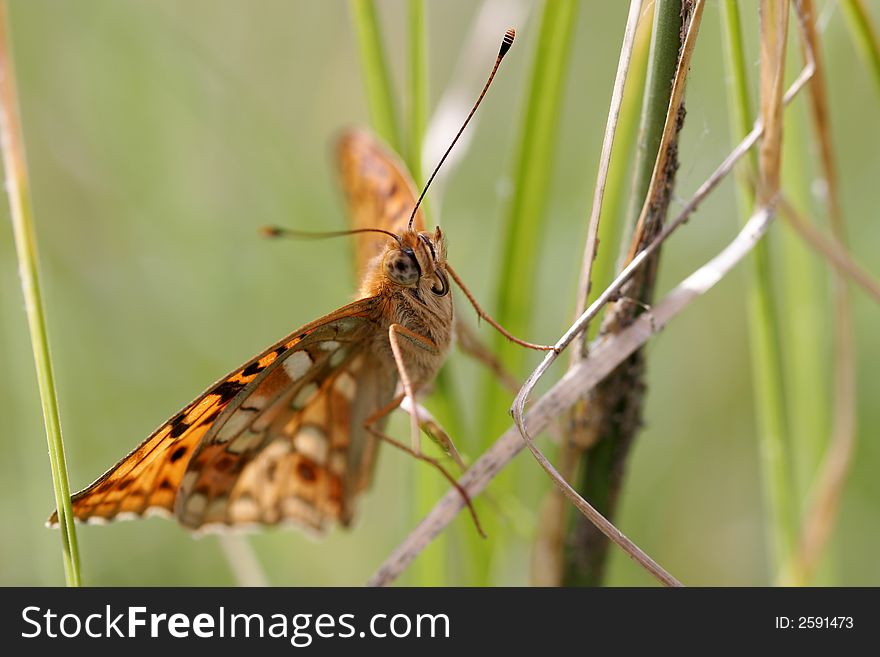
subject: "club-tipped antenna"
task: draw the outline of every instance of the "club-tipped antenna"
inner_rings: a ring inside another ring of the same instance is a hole
[[[509,28],[504,35],[500,49],[493,68],[481,93],[460,129],[442,157],[425,185],[413,209],[408,225],[408,230],[412,230],[415,217],[419,207],[427,191],[436,175],[468,124],[484,97],[489,87],[493,80],[502,60],[509,50],[513,43],[515,36],[515,29]]]
[[[260,229],[262,235],[269,238],[290,237],[297,239],[323,239],[357,234],[370,232],[384,234],[395,240],[398,244],[402,246],[401,238],[394,233],[389,231],[377,228],[364,228],[339,231],[318,232],[302,231],[276,226],[265,226]]]

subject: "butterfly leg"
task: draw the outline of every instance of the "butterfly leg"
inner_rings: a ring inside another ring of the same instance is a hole
[[[371,434],[380,440],[384,441],[417,459],[427,463],[437,469],[448,482],[458,491],[469,510],[478,533],[485,539],[487,536],[481,525],[475,509],[468,493],[438,460],[416,451],[379,430],[373,425],[380,419],[392,411],[403,402],[405,396],[401,395],[384,408],[376,412],[365,421],[364,428]]]
[[[433,341],[399,324],[392,324],[389,328],[389,340],[402,387],[406,397],[411,400],[412,410],[410,414],[411,420],[411,434],[412,448],[415,453],[420,454],[420,425],[413,382],[407,370],[401,343],[401,339],[405,339],[409,343],[434,355],[439,355],[439,350]]]
[[[446,271],[453,279],[462,291],[477,313],[478,317],[486,321],[505,337],[512,342],[526,348],[541,351],[553,351],[558,353],[558,348],[551,345],[540,345],[522,340],[514,336],[510,333],[486,312],[479,304],[476,299],[455,271],[447,261],[444,266]]]

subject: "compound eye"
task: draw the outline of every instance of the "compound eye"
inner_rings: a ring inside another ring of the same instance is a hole
[[[404,250],[394,250],[389,252],[386,256],[384,262],[384,268],[387,275],[392,281],[400,285],[407,286],[415,285],[418,281],[421,275],[420,268],[414,254],[410,249]]]
[[[441,297],[447,295],[450,291],[447,275],[443,272],[438,270],[435,273],[437,279],[431,290],[434,295]]]

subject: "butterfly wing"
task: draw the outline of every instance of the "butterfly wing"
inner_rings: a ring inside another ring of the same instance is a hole
[[[191,459],[182,481],[175,509],[177,517],[189,528],[257,524],[275,524],[289,520],[316,530],[324,530],[329,520],[348,525],[353,515],[354,500],[368,480],[376,450],[375,438],[363,428],[367,418],[392,400],[397,377],[374,358],[370,349],[373,339],[362,331],[340,331],[338,322],[323,326],[306,336],[286,362],[267,373],[248,396],[223,412],[230,416],[209,431]]]
[[[368,132],[361,130],[349,130],[340,137],[337,146],[337,158],[340,177],[345,194],[353,228],[378,228],[400,234],[405,231],[418,195],[416,188],[404,164],[387,148]],[[371,260],[384,251],[388,238],[374,234],[367,233],[355,236],[355,255],[357,281],[362,279]],[[420,209],[416,214],[413,227],[418,231],[426,230],[424,217]]]
[[[226,376],[154,432],[147,439],[86,489],[72,496],[73,513],[79,520],[106,521],[125,516],[142,516],[151,511],[167,514],[176,513],[183,524],[194,528],[217,516],[220,500],[229,507],[221,522],[275,522],[288,518],[314,525],[328,517],[345,521],[362,475],[356,465],[375,449],[371,438],[355,421],[389,402],[394,392],[394,376],[383,376],[367,349],[375,329],[379,303],[376,297],[354,302],[298,330]],[[308,516],[281,508],[277,519],[265,510],[255,518],[232,510],[231,501],[246,499],[246,494],[260,501],[274,496],[266,491],[281,485],[310,489],[300,497],[317,509]],[[287,469],[297,474],[292,484],[257,476],[259,464],[270,460],[255,458],[279,441],[287,441]],[[321,412],[327,427],[327,460],[317,460],[297,428],[316,425]],[[333,466],[333,455],[343,454],[344,467]],[[353,379],[371,371],[376,378]],[[206,504],[202,513],[197,513],[199,499]],[[211,499],[204,495],[206,483],[210,485]],[[51,515],[50,524],[57,523],[57,514]],[[313,467],[311,480],[305,470]]]

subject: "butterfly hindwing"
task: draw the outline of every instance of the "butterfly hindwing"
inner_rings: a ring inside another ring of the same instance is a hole
[[[361,130],[349,130],[340,137],[337,144],[337,162],[342,186],[346,196],[352,228],[376,228],[402,234],[406,230],[409,219],[416,202],[418,192],[406,168],[392,152],[368,132]],[[356,275],[358,280],[362,279],[370,261],[383,251],[388,238],[372,233],[355,235]],[[414,228],[417,232],[426,229],[423,215],[420,209],[415,215]]]

